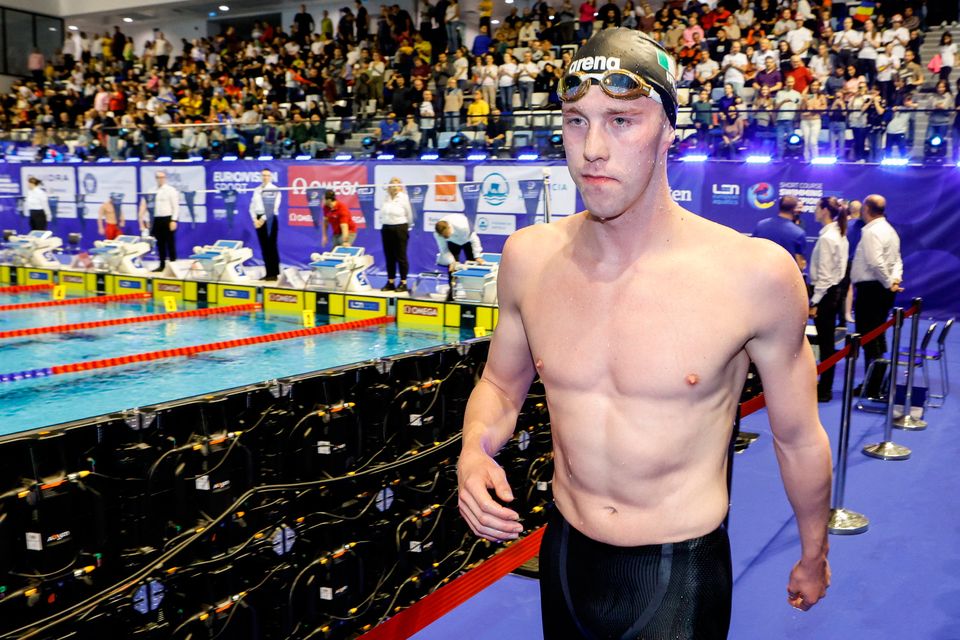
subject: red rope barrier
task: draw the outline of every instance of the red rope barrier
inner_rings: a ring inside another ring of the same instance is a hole
[[[522,539],[509,545],[503,550],[466,573],[377,626],[362,636],[360,640],[397,640],[410,637],[518,567],[538,553],[545,528],[541,527]]]
[[[54,285],[47,283],[45,284],[16,285],[0,287],[0,294],[13,294],[27,292],[42,291],[52,289]]]
[[[257,344],[267,343],[367,327],[394,321],[393,317],[387,316],[346,322],[338,324],[248,337],[217,342],[102,359],[50,367],[50,374],[53,375],[106,368],[161,359],[189,356],[207,352]]]
[[[261,306],[258,302],[239,305],[232,305],[180,311],[176,312],[145,315],[77,323],[9,330],[0,332],[0,339],[37,335],[47,333],[61,333],[128,324],[152,322],[194,317],[201,317],[238,312],[259,310]]]
[[[762,393],[740,404],[741,418],[745,418],[766,406],[764,397]],[[817,370],[818,376],[833,367],[849,354],[849,345],[836,352],[829,358],[819,363]],[[861,338],[861,345],[864,345],[876,339],[894,325],[894,320],[891,318],[883,324],[869,332]],[[918,306],[914,305],[904,312],[904,319],[909,318],[919,311]]]
[[[119,302],[143,300],[151,298],[151,294],[147,293],[132,293],[130,294],[124,294],[78,298],[69,298],[62,300],[52,300],[12,304],[6,305],[0,305],[0,312],[38,308],[100,303]]]

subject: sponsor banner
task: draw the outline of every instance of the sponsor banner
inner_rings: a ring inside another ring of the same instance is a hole
[[[48,205],[50,209],[51,217],[51,222],[52,226],[56,226],[57,216],[58,211],[59,199],[57,196],[48,196]]]
[[[466,180],[466,167],[462,165],[453,165],[378,163],[374,169],[372,182],[376,185],[375,196],[375,206],[379,209],[387,195],[386,188],[392,178],[399,178],[406,189],[416,216],[419,218],[423,211],[464,212],[464,207],[458,184]],[[426,188],[414,193],[413,186]],[[414,196],[420,202],[414,203]]]
[[[137,168],[129,166],[97,165],[89,166],[81,165],[77,167],[78,189],[84,196],[88,218],[96,219],[101,205],[110,198],[113,203],[119,217],[129,223],[137,218],[137,209],[139,205],[137,198]],[[121,194],[120,205],[116,203],[113,194]]]
[[[147,193],[143,195],[143,200],[147,213],[147,220],[152,225],[156,210],[156,193]],[[122,203],[122,194],[111,194],[111,199],[114,200],[114,205],[116,208],[118,201]],[[119,196],[119,199],[115,199],[114,196]]]
[[[232,230],[234,226],[234,220],[237,210],[238,196],[238,192],[235,188],[230,187],[219,190],[222,201],[228,228]],[[149,201],[148,206],[149,209]]]
[[[526,210],[526,215],[531,216],[536,215],[538,211],[544,186],[544,180],[531,179],[529,180],[519,180],[519,186]]]
[[[317,187],[309,187],[306,192],[307,198],[307,204],[313,223],[314,229],[320,229],[324,222],[323,207],[323,201],[325,190]],[[366,218],[366,211],[364,215]]]
[[[76,171],[73,166],[66,165],[38,165],[40,166],[23,167],[20,174],[22,194],[26,194],[28,190],[28,178],[35,177],[42,181],[42,186],[50,198],[57,198],[58,203],[57,212],[54,219],[76,219],[75,195],[77,190]]]
[[[400,300],[397,305],[397,322],[400,324],[414,324],[442,326],[444,322],[443,303],[432,303],[416,301],[410,301]]]
[[[153,192],[156,188],[156,172],[162,168],[166,175],[168,184],[176,188],[180,195],[181,209],[179,213],[179,219],[182,227],[184,222],[190,223],[190,228],[195,229],[196,225],[207,221],[207,166],[202,163],[177,163],[165,166],[153,165],[144,165],[140,167],[140,192]]]
[[[508,236],[517,230],[517,217],[512,215],[490,214],[477,214],[475,224],[475,229],[477,233],[482,234]]]
[[[538,200],[527,200],[522,185],[537,181],[543,184],[545,166],[524,164],[520,166],[512,165],[482,165],[475,167],[473,177],[481,185],[477,213],[493,213],[522,215],[530,217],[528,223],[532,223],[533,212],[542,214],[544,210],[543,189]],[[549,166],[550,189],[549,194],[551,215],[557,217],[571,215],[577,211],[577,199],[576,188],[565,166]],[[531,195],[529,189],[526,194]]]
[[[357,196],[363,215],[367,219],[375,219],[375,228],[380,229],[378,209],[376,203],[376,187],[372,185],[366,185],[357,187]]]
[[[427,193],[429,186],[424,184],[413,184],[406,188],[415,220],[422,217]]]
[[[465,212],[468,217],[472,219],[476,215],[478,202],[480,197],[481,184],[476,182],[470,182],[460,184],[460,195],[463,200]]]
[[[364,164],[332,164],[292,164],[287,169],[289,185],[289,226],[314,227],[314,218],[309,211],[308,189],[332,190],[336,194],[338,201],[344,202],[350,211],[360,233],[367,225],[357,194],[358,185],[366,184],[368,172]]]

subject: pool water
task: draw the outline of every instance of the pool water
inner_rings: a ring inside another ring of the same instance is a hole
[[[26,430],[234,387],[430,347],[472,337],[458,329],[437,330],[400,328],[393,324],[216,351],[186,358],[182,357],[79,373],[0,383],[0,436]],[[49,334],[0,340],[0,374],[16,371],[291,330],[300,327],[299,319],[286,316],[264,317],[263,313],[240,313],[107,327],[66,334]],[[145,303],[116,303],[0,312],[0,330],[87,321],[160,312],[151,300]],[[50,297],[2,296],[0,305]],[[328,320],[318,317],[318,325]]]

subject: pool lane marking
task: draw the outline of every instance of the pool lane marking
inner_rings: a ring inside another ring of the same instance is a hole
[[[262,335],[217,342],[102,359],[28,370],[0,375],[0,383],[40,377],[107,368],[162,359],[191,356],[202,353],[244,346],[274,342],[375,326],[394,322],[395,318],[390,316],[344,322],[337,324]]]
[[[44,291],[52,289],[54,285],[49,283],[47,284],[13,285],[9,286],[0,287],[0,294],[14,294],[28,292]]]
[[[99,296],[79,298],[69,298],[61,300],[50,300],[0,305],[0,312],[38,308],[101,303],[138,301],[152,298],[151,293],[133,293],[129,294],[123,294]]]
[[[139,323],[154,322],[193,317],[200,317],[238,312],[255,311],[260,309],[261,305],[257,303],[250,303],[246,304],[233,305],[181,311],[177,312],[152,314],[85,322],[0,331],[0,339],[4,339],[36,335],[48,333],[64,333],[113,326]]]

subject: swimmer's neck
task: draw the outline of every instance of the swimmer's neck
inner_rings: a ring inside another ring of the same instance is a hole
[[[601,218],[591,213],[589,209],[585,211],[579,233],[585,249],[600,261],[610,263],[629,263],[646,254],[655,252],[669,245],[671,238],[677,233],[677,224],[684,210],[672,200],[666,180],[657,185],[652,181],[647,190],[633,204],[618,215]]]

